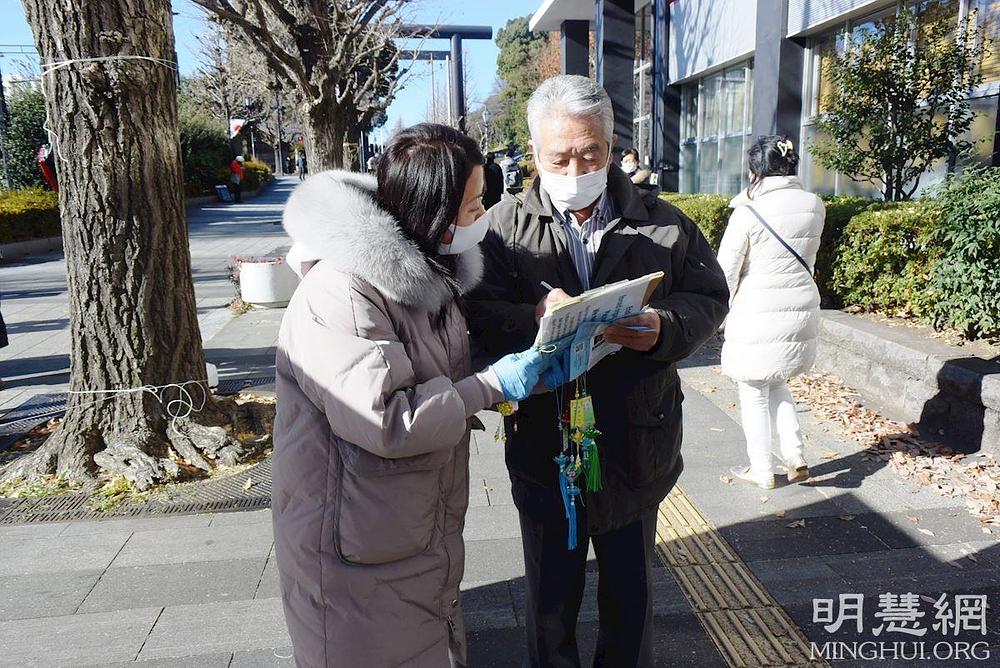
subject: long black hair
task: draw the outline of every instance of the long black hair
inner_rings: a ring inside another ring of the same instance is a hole
[[[404,235],[418,245],[432,266],[443,274],[452,286],[460,305],[460,295],[454,280],[457,266],[455,256],[440,256],[437,251],[443,235],[454,223],[460,211],[467,183],[475,167],[484,165],[484,158],[476,142],[456,129],[440,124],[422,123],[400,131],[388,143],[377,164],[377,200],[380,206],[396,218]],[[446,309],[440,314],[442,323]]]
[[[748,191],[752,194],[764,178],[772,176],[796,176],[800,158],[791,140],[787,136],[777,135],[762,135],[757,137],[748,150],[748,160],[752,178]]]

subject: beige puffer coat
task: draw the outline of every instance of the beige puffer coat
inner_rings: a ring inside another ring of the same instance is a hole
[[[273,467],[273,522],[284,609],[298,666],[327,667],[448,666],[449,650],[464,662],[465,648],[459,589],[464,563],[463,527],[468,501],[469,423],[475,413],[503,398],[492,372],[472,375],[466,322],[454,303],[448,283],[373,199],[375,183],[370,177],[326,171],[310,178],[293,193],[284,212],[284,226],[293,240],[322,259],[305,276],[288,307],[280,331],[276,361],[278,406]],[[483,267],[478,248],[459,256],[458,281],[464,291],[477,283]],[[447,324],[435,328],[435,315],[447,306]]]
[[[718,260],[725,274],[730,292],[730,311],[726,321],[721,363],[723,373],[737,381],[773,381],[784,380],[809,370],[815,361],[820,313],[820,295],[810,272],[759,221],[750,210],[750,205],[813,269],[825,222],[825,206],[819,197],[803,189],[797,177],[766,177],[749,197],[745,190],[729,204],[734,208],[718,252]]]

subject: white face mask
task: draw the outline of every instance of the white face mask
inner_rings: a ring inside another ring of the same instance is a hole
[[[607,187],[607,165],[610,160],[611,153],[610,146],[608,157],[602,169],[578,176],[572,176],[556,174],[543,169],[541,160],[536,153],[536,165],[541,181],[541,186],[549,196],[554,208],[560,211],[578,211],[592,204],[603,194]]]
[[[635,173],[638,169],[638,164],[634,162],[630,161],[623,161],[621,165],[624,172],[630,175]]]
[[[450,244],[439,243],[438,255],[457,255],[473,248],[483,240],[488,232],[489,226],[485,216],[481,216],[470,225],[462,227],[454,225],[450,228],[453,237]]]

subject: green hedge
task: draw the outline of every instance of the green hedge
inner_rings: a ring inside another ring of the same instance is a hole
[[[9,243],[51,237],[60,236],[61,230],[57,193],[36,188],[9,191],[0,191],[0,243]]]
[[[244,177],[243,186],[243,192],[257,190],[263,184],[270,180],[272,175],[272,171],[269,166],[262,162],[250,160],[243,162]]]
[[[713,248],[718,249],[731,212],[728,205],[732,197],[724,195],[664,193],[660,197],[678,208],[696,223]]]
[[[876,207],[856,215],[845,228],[836,249],[832,285],[845,304],[860,307],[866,310],[926,317],[933,307],[934,296],[929,286],[936,264],[942,253],[934,238],[934,232],[941,220],[941,209],[932,200]]]

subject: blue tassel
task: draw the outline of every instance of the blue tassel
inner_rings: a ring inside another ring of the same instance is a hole
[[[571,551],[576,549],[577,545],[577,511],[575,501],[574,499],[570,504],[567,516],[568,522],[568,549]]]

